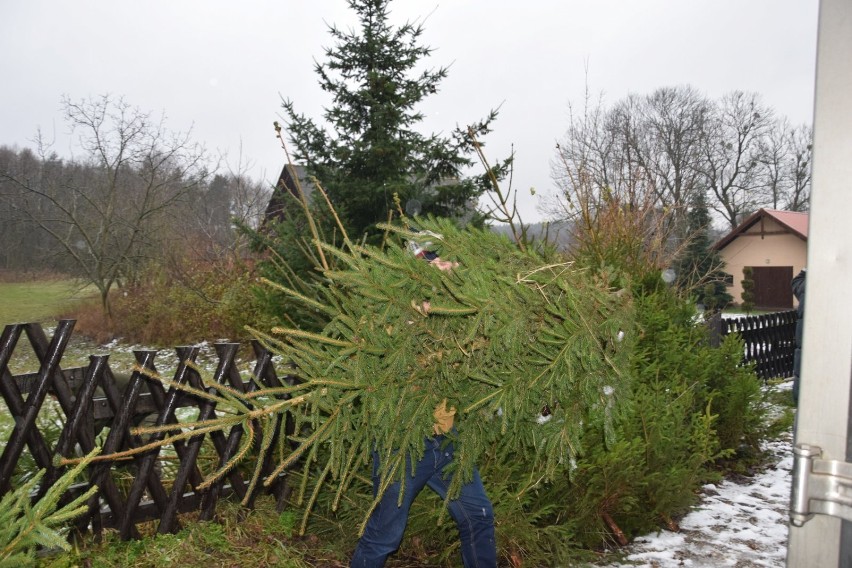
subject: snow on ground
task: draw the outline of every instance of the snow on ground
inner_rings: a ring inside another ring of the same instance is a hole
[[[742,478],[735,481],[726,480],[717,485],[704,486],[702,499],[680,522],[680,532],[663,531],[638,538],[625,550],[625,560],[620,564],[608,564],[606,568],[633,567],[658,568],[680,567],[707,568],[731,567],[744,568],[784,567],[785,563],[788,533],[788,514],[792,464],[792,431],[780,439],[767,441],[763,446],[772,457],[764,470],[751,478]]]

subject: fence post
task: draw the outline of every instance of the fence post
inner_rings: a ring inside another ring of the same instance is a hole
[[[716,312],[705,322],[709,330],[709,345],[714,348],[720,348],[723,334],[722,325],[722,319],[721,312]]]
[[[40,366],[35,389],[21,405],[22,415],[15,415],[15,424],[9,439],[0,459],[0,496],[11,490],[11,481],[14,469],[25,445],[32,440],[30,434],[36,422],[37,416],[47,395],[74,326],[75,320],[61,320],[48,346],[36,344],[31,333],[34,333],[32,323],[24,327],[40,361]],[[37,464],[51,471],[53,467],[52,462]],[[32,435],[39,438],[38,432]]]

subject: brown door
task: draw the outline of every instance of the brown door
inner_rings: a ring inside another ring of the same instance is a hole
[[[793,309],[793,299],[791,287],[791,281],[793,277],[793,266],[784,267],[753,267],[753,273],[755,297],[755,307],[759,309]]]

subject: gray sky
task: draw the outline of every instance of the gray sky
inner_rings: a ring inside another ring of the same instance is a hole
[[[391,6],[394,22],[425,18],[424,43],[436,49],[428,66],[451,65],[449,76],[421,108],[427,115],[424,132],[446,132],[482,117],[492,108],[503,105],[493,135],[485,141],[491,161],[516,151],[514,181],[525,221],[539,220],[538,199],[551,188],[550,167],[555,143],[567,129],[568,105],[582,106],[585,87],[611,104],[630,93],[646,94],[659,87],[689,84],[713,98],[735,89],[758,92],[766,103],[796,124],[812,121],[818,0],[525,0],[396,0]],[[110,93],[142,109],[165,113],[171,130],[193,130],[195,140],[214,152],[226,152],[232,164],[240,153],[253,164],[252,174],[275,180],[285,157],[273,135],[272,122],[279,118],[281,96],[292,99],[298,110],[318,119],[327,99],[317,85],[312,64],[331,43],[325,22],[347,27],[355,22],[345,0],[0,0],[0,144],[30,146],[37,128],[56,141],[56,152],[67,157],[72,149],[59,110],[63,93],[75,100]]]

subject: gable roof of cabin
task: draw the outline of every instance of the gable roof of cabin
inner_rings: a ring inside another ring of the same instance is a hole
[[[766,209],[762,208],[757,211],[748,217],[733,230],[713,245],[713,249],[720,250],[724,248],[739,236],[744,233],[756,224],[761,223],[766,219],[771,219],[779,224],[790,233],[806,241],[808,237],[809,213],[805,212],[784,211],[771,209]]]

